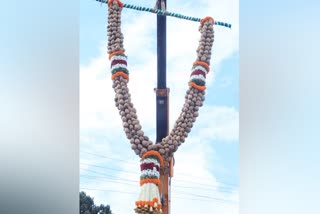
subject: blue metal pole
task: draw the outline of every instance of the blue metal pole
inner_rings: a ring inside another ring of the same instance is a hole
[[[156,142],[161,142],[162,139],[167,136],[168,132],[168,99],[169,89],[167,89],[166,82],[166,16],[157,15],[157,87],[156,108],[157,116],[156,114],[157,124],[157,137]],[[166,0],[164,1],[166,5]]]
[[[157,15],[157,78],[156,101],[156,142],[161,142],[163,138],[167,136],[169,132],[169,90],[166,84],[166,16]],[[170,205],[171,201],[170,196],[170,184],[171,186],[169,171],[169,163],[165,161],[165,165],[166,170],[161,171],[160,179],[162,180],[162,193],[161,197],[163,214],[170,214]],[[166,9],[166,0],[164,0],[165,6]],[[157,1],[160,5],[161,0]],[[163,10],[165,8],[160,8]]]

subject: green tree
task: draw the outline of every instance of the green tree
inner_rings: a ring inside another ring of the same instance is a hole
[[[84,192],[82,190],[79,195],[80,205],[80,214],[112,214],[112,212],[109,205],[105,205],[101,204],[100,206],[95,205],[94,203],[94,199],[92,198]]]

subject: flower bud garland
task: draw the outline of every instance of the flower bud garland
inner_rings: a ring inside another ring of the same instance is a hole
[[[161,142],[154,143],[145,136],[137,116],[137,112],[131,100],[131,95],[128,88],[129,74],[127,59],[123,43],[124,38],[121,29],[121,15],[123,4],[118,0],[110,0],[108,3],[108,27],[107,25],[109,59],[111,62],[111,70],[114,92],[115,90],[115,104],[119,111],[126,136],[130,141],[131,147],[138,156],[142,157],[140,182],[141,188],[139,199],[136,203],[136,213],[160,213],[161,209],[160,198],[158,188],[160,184],[159,175],[160,166],[163,162],[162,157],[165,161],[169,162],[180,145],[184,142],[191,130],[195,121],[199,114],[199,110],[205,99],[206,77],[209,73],[212,47],[214,39],[214,32],[213,28],[214,20],[210,17],[205,17],[200,23],[199,29],[201,36],[198,47],[196,60],[192,66],[188,89],[185,96],[185,101],[181,113],[176,121],[174,126],[169,135],[163,138]]]
[[[160,183],[160,169],[163,165],[163,160],[160,154],[156,151],[151,150],[145,153],[142,158],[140,166],[141,170],[140,184],[141,188],[139,198],[136,202],[135,212],[139,214],[142,213],[158,214],[162,213],[162,206],[160,202],[160,195],[159,191]]]

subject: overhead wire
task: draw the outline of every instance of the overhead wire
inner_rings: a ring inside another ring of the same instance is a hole
[[[232,185],[220,182],[221,185],[222,183],[222,186],[215,186],[210,184],[200,183],[197,182],[180,179],[174,179],[174,181],[179,181],[184,182],[197,184],[202,185],[209,186],[217,188],[226,189],[235,189],[231,187],[226,187],[229,186],[237,187],[237,185]],[[82,151],[81,152],[96,156],[105,158],[109,159],[114,160],[125,162],[136,165],[140,165],[139,164],[132,162],[121,159],[118,159],[101,155],[96,154],[88,152]],[[138,173],[136,173],[119,169],[114,169],[102,166],[88,164],[82,163],[81,164],[90,166],[94,166],[95,167],[108,169],[118,171],[123,171],[128,173],[132,173],[133,174],[138,175]],[[186,176],[198,178],[201,178],[206,179],[203,177],[190,175],[186,175]]]
[[[194,188],[210,190],[219,191],[216,189],[220,189],[220,191],[228,192],[232,192],[233,189],[231,188],[215,186],[213,185],[207,184],[196,182],[184,180],[178,179],[173,180],[175,181],[179,181],[188,184],[196,184],[201,186],[205,186],[205,188],[203,187],[194,187]],[[108,176],[113,178],[117,178],[119,179],[119,177],[111,175],[104,173],[99,172],[87,169],[81,168],[83,170],[94,173],[99,175]],[[124,180],[134,182],[139,182],[136,180],[123,179]],[[213,189],[211,188],[209,187],[213,187]],[[121,179],[123,178],[120,178]]]
[[[101,157],[112,160],[124,162],[135,165],[139,165],[138,163],[125,160],[116,158],[112,158],[107,156],[95,154],[90,152],[82,151],[80,151],[80,152],[88,154],[99,157]]]
[[[101,175],[107,176],[111,176],[110,177],[119,179],[119,177],[107,174],[94,171],[86,169],[81,169],[83,170],[94,173]],[[124,180],[132,182],[139,182],[136,180],[122,179],[120,180]]]
[[[107,182],[123,184],[134,186],[136,184],[124,183],[127,182],[132,182],[137,183],[140,181],[120,178],[119,177],[108,174],[95,171],[87,169],[81,168],[82,170],[100,175],[104,175],[99,177],[98,176],[84,175],[80,175],[83,177],[98,179],[106,179],[109,181]],[[213,186],[211,185],[201,183],[183,180],[178,180],[179,181],[201,185],[205,185],[207,187],[206,188],[187,186],[175,185],[175,187],[194,189],[201,189],[210,191],[214,191],[224,193],[232,193],[232,191],[221,190],[213,189],[208,188],[208,186]],[[226,199],[221,199],[215,198],[205,195],[199,195],[192,193],[186,192],[179,190],[174,190],[173,192],[178,194],[182,193],[183,194],[187,194],[191,196],[198,197],[206,199],[211,199],[223,201]],[[86,164],[84,162],[83,165],[91,166],[95,167],[108,169],[112,170],[128,172],[137,175],[137,173],[127,171],[123,170],[118,170],[111,168],[102,166]],[[109,191],[107,190],[95,189],[98,191]],[[116,159],[114,158],[109,158],[112,159]],[[105,157],[107,156],[103,156],[101,157]],[[183,199],[187,199],[189,198],[185,198]],[[94,153],[89,153],[92,154]]]
[[[207,188],[201,187],[190,186],[174,185],[174,188],[194,189],[198,189],[202,190],[211,191],[222,193],[231,193],[234,191],[220,190]],[[91,179],[109,180],[124,181],[134,182],[138,183],[138,181],[135,181],[126,179],[118,178],[119,179],[110,178],[103,176],[97,176],[85,175],[81,175],[81,177],[83,177]],[[129,184],[132,185],[136,185],[134,184]],[[118,183],[120,183],[119,181]],[[126,182],[125,184],[127,184]]]
[[[115,183],[119,183],[129,185],[133,185],[135,184],[123,183],[125,182],[120,182],[121,180],[125,181],[129,181],[133,182],[138,183],[138,181],[136,181],[125,179],[113,179],[107,178],[105,179],[110,179],[111,181],[109,182]],[[174,192],[181,193],[188,193],[190,195],[201,197],[206,198],[210,198],[210,196],[196,195],[194,193],[190,193],[178,190],[174,190]],[[219,192],[223,192],[221,191],[216,191]],[[231,193],[229,192],[224,192],[227,193]]]
[[[208,187],[212,187],[220,189],[229,190],[235,189],[230,187],[217,186],[209,184],[202,183],[191,181],[180,179],[176,179],[173,181],[179,181],[185,183],[190,183],[199,185]]]
[[[125,185],[138,186],[135,184],[131,183],[121,182],[121,180],[117,179],[107,178],[103,177],[99,177],[87,175],[81,175],[81,177],[86,178],[90,178],[88,179],[93,178],[91,179],[105,180],[112,183],[127,184]]]
[[[84,163],[80,163],[81,165],[85,165],[99,168],[107,169],[116,171],[120,171],[130,173],[137,175],[140,173],[129,171],[128,171],[120,169],[108,168],[110,167],[96,165]],[[179,172],[180,175],[188,177],[196,178],[200,178],[205,179],[205,177],[190,175],[192,174],[180,173]],[[224,183],[219,183],[225,186],[231,186],[235,187],[238,185],[234,184],[226,183],[222,182]]]
[[[208,197],[205,198],[207,199],[194,198],[199,196],[191,194],[189,195],[192,196],[196,196],[192,198],[178,197],[175,196],[170,199],[184,199],[191,200],[206,201],[210,202],[215,201],[227,203],[233,202],[234,203],[238,203],[235,201],[229,200],[216,198]],[[83,187],[79,189],[82,190],[90,190],[94,191],[111,192],[127,194],[138,195],[134,192],[129,192],[116,190],[106,189],[101,189],[93,188]]]
[[[116,169],[103,166],[93,165],[92,164],[80,163],[80,165],[84,165],[94,167],[106,169],[116,171],[125,172],[137,175],[138,174],[140,173],[128,171],[120,169]]]
[[[194,196],[204,198],[216,200],[225,201],[231,201],[229,200],[223,199],[212,197],[209,196],[196,194],[183,191],[177,190],[179,191],[174,191],[177,193],[181,193],[185,195],[185,194]],[[234,202],[233,200],[232,202]]]

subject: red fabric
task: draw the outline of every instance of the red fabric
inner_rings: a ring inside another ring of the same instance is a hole
[[[141,171],[146,170],[148,169],[153,170],[154,166],[158,172],[160,170],[158,165],[156,165],[153,163],[144,163],[140,165]]]
[[[195,75],[199,75],[200,74],[204,76],[205,77],[206,77],[206,73],[203,71],[199,69],[198,69],[194,71],[193,71],[190,76]]]
[[[127,61],[123,60],[114,60],[111,62],[111,66],[118,64],[123,64],[127,65]]]

